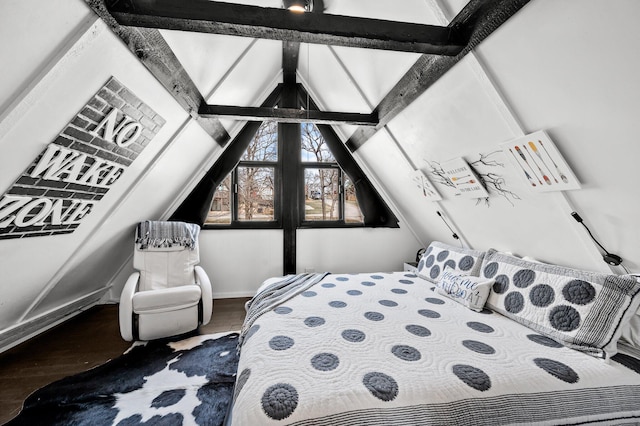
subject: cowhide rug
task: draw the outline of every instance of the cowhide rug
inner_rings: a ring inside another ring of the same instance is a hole
[[[36,391],[25,400],[22,412],[6,425],[123,425],[222,425],[230,401],[238,364],[237,348],[238,333],[218,333],[220,334],[196,336],[177,341],[156,341],[135,345],[121,356],[91,370],[59,380]]]

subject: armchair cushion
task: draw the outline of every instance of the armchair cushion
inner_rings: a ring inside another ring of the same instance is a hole
[[[186,285],[188,286],[175,287],[158,290],[151,290],[135,293],[132,300],[133,312],[137,314],[165,312],[182,309],[196,305],[200,300],[202,292],[198,285]]]

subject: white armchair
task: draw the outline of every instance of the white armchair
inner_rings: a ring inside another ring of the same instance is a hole
[[[156,222],[146,221],[137,225],[133,265],[138,271],[133,273],[126,282],[120,298],[119,319],[121,335],[126,341],[139,340],[149,340],[177,335],[194,330],[210,321],[213,305],[211,283],[205,271],[198,265],[199,261],[198,235],[200,228],[196,225],[179,222]]]

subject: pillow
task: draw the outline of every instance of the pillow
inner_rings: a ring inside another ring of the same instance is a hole
[[[487,252],[481,268],[481,277],[496,279],[485,306],[569,347],[600,358],[608,358],[616,353],[618,339],[640,306],[640,283],[632,277],[581,271],[554,265],[526,261],[501,254],[492,249]]]
[[[447,267],[436,284],[437,292],[463,305],[472,310],[479,312],[483,310],[488,296],[495,281],[491,279],[480,278],[457,273],[452,268]]]
[[[622,342],[632,346],[636,348],[640,351],[640,307],[634,316],[633,315],[626,327],[623,329],[622,334],[620,339]],[[637,280],[640,281],[640,275],[635,274],[631,275]]]
[[[640,349],[640,313],[635,313],[637,314],[633,315],[629,322],[622,332],[621,337],[621,341],[627,344],[635,347]]]
[[[417,272],[418,276],[435,284],[446,267],[450,267],[456,272],[464,273],[473,276],[477,276],[481,265],[484,252],[459,247],[451,246],[434,240],[429,246],[418,263]]]

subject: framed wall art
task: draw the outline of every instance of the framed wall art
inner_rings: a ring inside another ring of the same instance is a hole
[[[437,201],[442,200],[441,196],[422,170],[418,169],[419,170],[414,170],[411,174],[411,179],[423,196],[427,199],[431,201]]]
[[[538,131],[500,145],[505,154],[530,189],[540,192],[560,191],[565,190],[580,189],[580,184],[553,142],[544,131]]]
[[[445,176],[453,185],[456,190],[456,196],[467,198],[484,198],[489,196],[487,191],[482,182],[476,173],[462,157],[459,157],[441,164]]]

